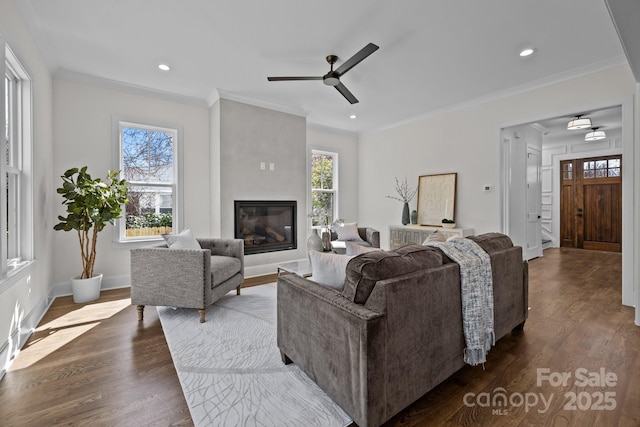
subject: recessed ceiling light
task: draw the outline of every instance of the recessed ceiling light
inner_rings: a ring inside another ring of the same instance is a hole
[[[170,69],[170,67],[168,65],[164,64],[159,64],[158,67],[160,70],[165,71],[169,71]]]
[[[530,56],[531,55],[536,52],[536,49],[534,48],[524,48],[519,54],[519,56],[524,57]]]
[[[354,119],[358,117],[354,114],[352,114],[351,116],[350,114],[350,119]]]

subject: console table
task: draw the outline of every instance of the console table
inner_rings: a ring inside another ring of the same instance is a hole
[[[427,237],[429,235],[435,231],[442,234],[447,238],[455,236],[460,237],[466,237],[474,234],[474,230],[471,228],[454,228],[450,229],[436,226],[408,225],[393,225],[389,227],[390,245],[390,249],[392,250],[408,244],[422,244]]]

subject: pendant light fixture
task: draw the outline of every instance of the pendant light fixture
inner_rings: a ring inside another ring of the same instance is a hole
[[[589,128],[592,126],[591,119],[587,117],[583,118],[582,119],[582,115],[576,115],[575,118],[570,121],[569,122],[567,126],[567,130],[575,130]]]
[[[585,141],[595,141],[600,140],[606,138],[606,134],[603,130],[599,130],[598,131],[599,127],[592,127],[592,131],[586,134],[585,137]]]

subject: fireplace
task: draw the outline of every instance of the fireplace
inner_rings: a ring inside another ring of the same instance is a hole
[[[244,239],[244,255],[285,250],[297,249],[296,226],[296,201],[234,201],[234,218],[235,238]]]

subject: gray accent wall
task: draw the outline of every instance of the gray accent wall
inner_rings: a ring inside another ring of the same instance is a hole
[[[235,200],[297,200],[297,250],[246,255],[247,276],[276,272],[270,267],[263,273],[260,268],[283,261],[306,258],[307,167],[306,118],[221,98],[219,102],[219,131],[220,233],[221,237],[233,237]],[[264,169],[260,168],[264,162]]]

